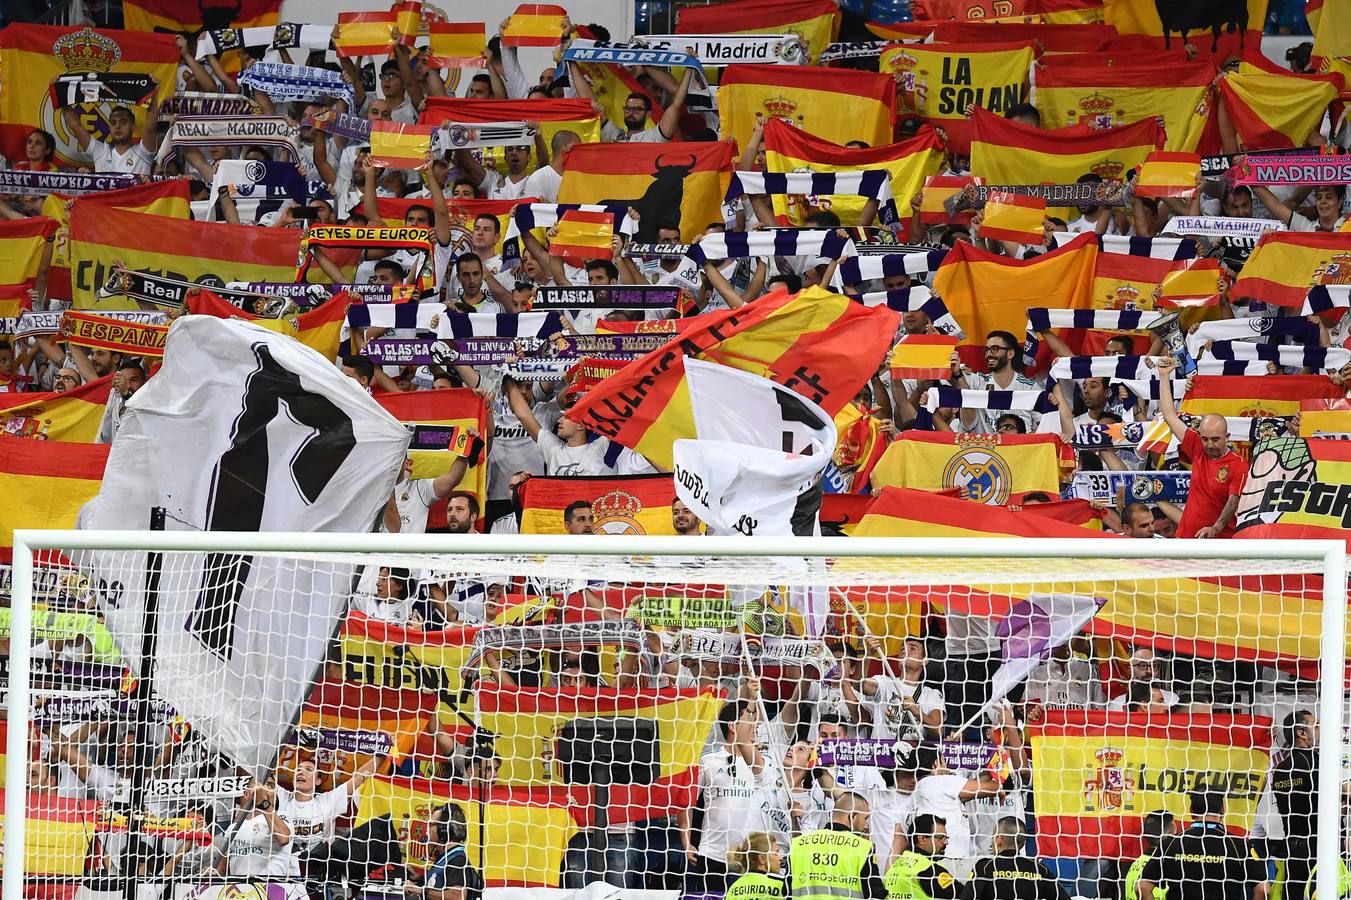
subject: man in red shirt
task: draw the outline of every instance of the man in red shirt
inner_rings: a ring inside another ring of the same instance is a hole
[[[1198,433],[1190,430],[1178,414],[1171,392],[1171,374],[1178,364],[1171,357],[1158,363],[1160,383],[1160,410],[1172,433],[1180,442],[1183,459],[1192,463],[1192,478],[1188,498],[1178,530],[1178,538],[1232,537],[1235,514],[1248,469],[1247,463],[1231,449],[1228,436],[1228,425],[1222,416],[1212,414],[1202,417]]]

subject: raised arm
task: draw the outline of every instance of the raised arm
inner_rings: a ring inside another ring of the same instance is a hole
[[[689,89],[694,73],[694,68],[687,67],[683,78],[671,102],[666,106],[661,120],[657,126],[661,135],[669,141],[674,140],[679,131],[679,122],[684,109]]]
[[[1171,432],[1179,441],[1183,440],[1188,428],[1178,414],[1172,393],[1172,373],[1177,367],[1177,361],[1170,356],[1160,358],[1155,365],[1160,381],[1160,396],[1159,401],[1160,411]]]
[[[537,441],[542,429],[531,408],[522,386],[513,379],[504,379],[503,387],[506,391],[511,409],[527,432],[531,439]]]

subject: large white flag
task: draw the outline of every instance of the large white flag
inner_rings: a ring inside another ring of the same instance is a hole
[[[673,453],[676,490],[679,497],[717,533],[739,533],[747,535],[791,535],[799,498],[810,492],[833,453],[837,436],[833,418],[812,401],[761,376],[690,357],[684,364],[697,438],[676,440]]]
[[[81,529],[146,530],[154,506],[168,510],[168,530],[328,532],[371,532],[398,476],[409,437],[405,428],[332,363],[294,339],[239,320],[192,315],[177,320],[169,331],[162,368],[129,402],[110,453],[100,494],[80,511]],[[353,565],[217,553],[166,553],[158,585],[153,690],[220,751],[258,775],[268,766],[315,677],[352,589]],[[145,626],[147,554],[99,551],[81,555],[80,564],[89,570],[109,629],[122,655],[138,675]]]

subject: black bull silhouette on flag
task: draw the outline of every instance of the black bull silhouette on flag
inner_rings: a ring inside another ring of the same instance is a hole
[[[1222,29],[1227,29],[1228,33],[1239,32],[1241,47],[1249,24],[1247,0],[1155,0],[1155,5],[1162,24],[1165,48],[1170,48],[1170,34],[1177,31],[1186,43],[1189,32],[1210,30],[1212,35],[1212,53],[1217,51]]]
[[[688,153],[688,164],[669,164],[665,162],[667,154],[656,157],[652,180],[641,197],[634,199],[606,199],[599,202],[604,205],[633,208],[638,214],[638,229],[634,241],[648,243],[657,241],[657,230],[664,227],[675,228],[680,226],[682,204],[684,196],[684,180],[697,166],[697,156]]]

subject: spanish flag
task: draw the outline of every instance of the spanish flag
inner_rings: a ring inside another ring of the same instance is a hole
[[[972,114],[971,173],[991,184],[1070,184],[1086,173],[1097,174],[1105,180],[1124,181],[1127,171],[1143,163],[1147,156],[1163,144],[1164,132],[1155,118],[1118,128],[1097,129],[1088,125],[1043,129],[1016,123],[977,107]]]
[[[411,125],[391,120],[376,120],[371,123],[370,143],[372,164],[397,169],[418,169],[426,163],[431,152],[431,137],[435,126],[417,124]]]
[[[860,522],[867,514],[876,498],[869,494],[840,494],[824,494],[818,518],[823,527],[830,526],[839,530],[846,536],[854,535]]]
[[[968,224],[978,210],[970,209],[950,217],[944,202],[970,186],[982,186],[985,182],[983,178],[968,176],[934,175],[925,179],[923,187],[923,196],[919,214],[921,223],[928,225],[945,225],[951,222]]]
[[[872,487],[901,487],[925,491],[962,490],[967,500],[989,505],[1003,505],[1013,493],[1042,490],[1058,496],[1060,468],[1060,439],[1055,435],[981,435],[912,431],[903,432],[887,449],[872,472]]]
[[[423,871],[436,861],[427,859],[427,823],[433,813],[450,802],[461,808],[467,823],[466,851],[471,864],[480,871],[487,887],[558,887],[567,842],[579,831],[569,812],[568,793],[494,785],[481,794],[474,785],[453,785],[447,780],[378,776],[364,784],[354,825],[358,827],[376,817],[389,816],[402,844],[404,865]]]
[[[899,314],[883,306],[869,308],[816,286],[796,294],[774,292],[743,308],[702,315],[693,320],[699,323],[660,348],[635,361],[588,392],[568,411],[568,417],[642,454],[659,468],[672,469],[672,441],[695,436],[694,420],[684,376],[683,358],[693,356],[761,375],[803,394],[834,416],[872,376],[889,349],[899,323]]]
[[[1117,253],[1100,253],[1095,266],[1090,308],[1111,310],[1134,309],[1150,310],[1154,309],[1154,292],[1166,275],[1173,271],[1174,261]]]
[[[895,83],[889,76],[861,71],[803,66],[735,64],[724,69],[718,93],[722,137],[735,139],[738,146],[745,146],[750,137],[756,117],[778,118],[819,138],[840,144],[859,139],[873,146],[890,143],[895,119]]]
[[[417,35],[422,31],[422,3],[418,0],[405,0],[393,5],[392,10],[395,16],[395,24],[400,33],[400,44],[412,46]]]
[[[1307,19],[1315,37],[1312,59],[1320,72],[1334,72],[1351,78],[1351,64],[1347,63],[1351,55],[1351,12],[1341,4],[1319,0],[1308,0],[1305,11]]]
[[[70,214],[68,206],[98,205],[116,207],[134,212],[168,217],[186,221],[191,219],[190,193],[191,183],[189,179],[183,178],[93,193],[72,198],[51,194],[44,198],[43,214],[55,220],[59,226],[55,234],[52,259],[48,275],[48,296],[71,297],[70,245],[69,232]]]
[[[111,376],[106,376],[66,392],[0,393],[0,433],[18,438],[32,438],[45,442],[92,444],[96,441],[111,388]]]
[[[27,291],[33,287],[49,239],[57,232],[58,222],[51,218],[39,216],[25,219],[0,222],[0,318],[16,316],[30,306]],[[52,296],[63,296],[55,292],[50,292]]]
[[[677,498],[671,474],[658,474],[626,477],[586,476],[553,477],[533,476],[521,488],[523,511],[520,527],[521,534],[565,534],[564,513],[567,506],[578,499],[591,502],[595,533],[627,535],[674,535],[671,508]]]
[[[190,314],[243,319],[264,328],[293,337],[330,360],[336,360],[340,342],[340,334],[351,298],[347,293],[339,293],[315,308],[301,314],[278,319],[253,315],[235,306],[209,290],[201,289],[189,294],[187,305]]]
[[[103,804],[96,800],[61,798],[50,792],[30,791],[25,802],[25,835],[24,872],[36,876],[57,876],[78,877],[85,874],[85,864]],[[0,800],[5,800],[5,791],[0,790]],[[0,736],[4,736],[6,730],[0,727]],[[0,753],[0,762],[7,757]]]
[[[501,33],[501,45],[511,47],[556,47],[564,36],[564,21],[567,17],[567,11],[561,6],[529,3],[519,5],[509,18]]]
[[[981,350],[987,334],[994,329],[1019,334],[1025,329],[1027,308],[1037,306],[1058,309],[1081,309],[1091,307],[1094,273],[1099,255],[1097,237],[1090,233],[1079,236],[1062,247],[1031,259],[1014,260],[982,250],[969,243],[958,242],[944,260],[935,276],[934,287],[967,335],[959,349],[969,366],[982,367]]]
[[[1317,437],[1325,435],[1351,434],[1351,401],[1345,399],[1301,401],[1299,430],[1301,437]]]
[[[1103,19],[1103,0],[996,0],[913,0],[912,11],[916,22],[934,20],[970,20],[994,23],[1043,23],[1053,25],[1072,25],[1101,23]]]
[[[72,208],[70,226],[70,267],[72,275],[72,298],[77,309],[139,309],[134,301],[119,297],[98,300],[98,292],[116,266],[199,282],[215,277],[222,283],[234,280],[294,282],[303,232],[293,229],[269,229],[220,223],[188,221],[91,204],[77,204]],[[226,304],[237,315],[240,310]]]
[[[396,763],[412,751],[415,742],[435,713],[438,701],[434,692],[328,680],[315,686],[301,711],[298,726],[327,730],[381,732],[389,739],[390,753]],[[348,752],[336,753],[338,763],[332,771],[320,766],[320,777],[326,780],[355,771],[376,755]],[[284,750],[280,770],[286,771],[286,754]],[[324,784],[320,789],[331,790],[331,786]],[[298,755],[293,754],[292,759],[298,762]]]
[[[839,33],[841,17],[839,9],[833,0],[734,0],[716,5],[683,6],[678,13],[676,29],[677,34],[790,34],[800,36],[806,45],[809,63],[814,65],[827,45],[836,40]]]
[[[231,4],[184,3],[179,0],[125,0],[123,7],[124,22],[126,30],[165,33],[192,33],[204,29],[245,28],[278,25],[282,0],[239,0]]]
[[[1212,62],[1155,64],[1127,63],[1110,66],[1090,65],[1078,57],[1049,57],[1038,64],[1035,75],[1035,103],[1043,112],[1043,123],[1049,128],[1079,125],[1101,128],[1122,126],[1162,116],[1166,135],[1165,150],[1193,153],[1218,151],[1218,127],[1213,123],[1209,89],[1216,72]]]
[[[1237,514],[1235,538],[1351,541],[1351,517],[1345,501],[1351,494],[1351,446],[1344,440],[1283,436],[1254,445],[1249,478]],[[1302,401],[1300,417],[1300,433],[1337,433],[1351,431],[1345,399],[1332,401]]]
[[[1178,12],[1204,9],[1214,20],[1213,27],[1220,31],[1218,39],[1213,42],[1208,19],[1205,24],[1193,23],[1185,41],[1175,28],[1168,34],[1159,16],[1159,4],[1137,0],[1101,0],[1103,20],[1123,37],[1146,39],[1135,44],[1143,49],[1153,49],[1158,56],[1163,56],[1166,48],[1179,63],[1185,59],[1183,47],[1186,43],[1194,46],[1205,60],[1219,62],[1232,55],[1238,55],[1244,47],[1259,47],[1267,10],[1267,0],[1233,0],[1194,7],[1179,7]],[[1165,37],[1170,43],[1165,49]]]
[[[384,689],[405,689],[430,690],[454,697],[459,695],[464,686],[464,671],[471,654],[478,627],[453,625],[446,628],[426,631],[371,619],[359,612],[351,612],[344,621],[337,645],[336,663],[341,667],[343,683]],[[458,721],[453,709],[443,703],[437,710],[441,725],[451,725]]]
[[[1187,795],[1202,786],[1225,795],[1225,824],[1244,833],[1251,829],[1270,765],[1271,719],[1262,717],[1221,713],[1164,715],[1093,710],[1045,708],[1037,719],[1028,721],[1032,755],[1037,759],[1038,775],[1034,789],[1039,854],[1058,857],[1084,857],[1129,860],[1143,852],[1139,837],[1145,812],[1165,809],[1180,820],[1191,818]]]
[[[928,179],[941,169],[943,152],[941,141],[936,131],[924,128],[911,140],[866,148],[845,147],[817,137],[778,119],[769,119],[765,126],[764,139],[767,172],[787,173],[809,169],[814,172],[852,172],[870,169],[883,169],[890,173],[892,192],[903,215],[907,214],[908,202]],[[843,225],[857,225],[867,198],[845,195],[828,195],[815,198],[816,203],[839,215]],[[785,218],[789,224],[801,225],[807,212],[800,198],[773,195],[775,214]]]
[[[865,492],[868,488],[872,471],[888,445],[888,439],[882,429],[882,424],[874,415],[875,410],[870,410],[853,400],[844,406],[834,417],[838,438],[831,462],[848,478],[848,490],[856,494]]]
[[[896,44],[883,49],[880,58],[880,71],[897,79],[897,112],[901,115],[917,115],[945,131],[951,151],[961,154],[968,154],[972,138],[970,116],[972,108],[978,106],[1000,115],[1024,100],[1027,94],[1030,67],[1036,55],[1033,43],[935,44]]]
[[[957,338],[948,335],[908,334],[902,337],[893,349],[890,358],[890,371],[893,379],[947,379],[951,369],[950,358],[957,345]]]
[[[658,763],[658,778],[671,779],[697,767],[707,735],[723,703],[718,692],[707,688],[676,688],[635,690],[612,688],[523,688],[483,685],[476,696],[476,716],[481,727],[497,735],[494,745],[503,762],[498,774],[499,783],[511,786],[559,784],[563,775],[557,764],[541,758],[540,748],[550,748],[566,723],[583,718],[635,718],[655,721],[658,735],[654,762]]]
[[[48,93],[50,86],[58,77],[69,73],[93,70],[152,75],[158,82],[158,96],[162,101],[174,90],[179,55],[172,35],[114,30],[10,23],[0,33],[0,154],[11,160],[24,159],[27,136],[34,129],[42,128],[54,134],[57,144],[54,160],[62,169],[90,165],[89,157],[79,149],[74,137],[65,128],[60,115],[53,111]],[[82,104],[77,107],[87,129],[96,136],[108,135],[107,115],[112,111],[109,104]],[[145,109],[131,105],[138,137]]]
[[[431,22],[428,27],[429,64],[435,68],[446,67],[453,68],[474,67],[486,50],[486,32],[484,23]]]
[[[390,53],[394,43],[393,34],[396,27],[396,13],[392,10],[381,11],[339,13],[337,21],[338,31],[333,43],[339,57],[383,56]]]
[[[588,101],[579,99],[510,100],[428,97],[419,121],[425,125],[439,126],[443,121],[462,123],[485,123],[507,121],[532,121],[540,123],[540,132],[547,147],[559,130],[575,132],[584,143],[600,143],[602,121]],[[505,177],[507,171],[503,156],[503,147],[482,148],[485,165],[493,166]],[[532,144],[530,167],[538,165]]]
[[[1039,246],[1044,244],[1046,235],[1044,225],[1046,213],[1046,202],[1042,198],[1003,191],[993,191],[988,194],[984,210],[984,217],[979,228],[981,238]]]
[[[624,204],[640,210],[639,240],[653,240],[664,219],[679,220],[684,242],[696,241],[710,222],[722,222],[721,206],[731,180],[734,149],[726,142],[687,142],[673,143],[576,144],[567,153],[557,201],[567,204]]]
[[[1161,281],[1158,305],[1171,308],[1184,307],[1213,306],[1218,304],[1222,282],[1226,277],[1217,258],[1196,258],[1174,262],[1170,271]]]
[[[1149,155],[1141,167],[1135,183],[1135,195],[1143,197],[1181,197],[1188,198],[1194,195],[1196,190],[1196,181],[1200,171],[1200,158],[1198,154],[1159,151]]]
[[[483,397],[466,388],[441,389],[400,393],[379,393],[374,395],[377,402],[388,412],[405,425],[432,427],[446,432],[447,440],[451,429],[475,427],[486,441],[489,433],[486,403]],[[413,478],[433,478],[445,472],[454,460],[443,442],[441,450],[410,449],[409,454],[413,461]],[[478,464],[470,467],[456,489],[474,494],[482,505],[486,498],[487,460],[481,460]],[[433,505],[428,527],[440,527],[444,525],[446,503],[442,501]]]
[[[1296,75],[1241,71],[1226,73],[1218,82],[1220,99],[1244,148],[1249,151],[1278,149],[1303,146],[1310,135],[1318,129],[1329,104],[1339,97],[1339,89],[1327,79]]]
[[[1230,293],[1235,297],[1246,297],[1281,306],[1302,307],[1310,287],[1318,285],[1337,285],[1351,283],[1351,236],[1342,233],[1282,232],[1269,233],[1262,237],[1244,265]]]
[[[1031,42],[1036,44],[1040,52],[1046,54],[1075,53],[1091,53],[1106,50],[1113,39],[1117,37],[1115,30],[1100,23],[1056,24],[1041,21],[1021,22],[991,22],[984,19],[968,19],[933,22],[933,41],[946,44]],[[1085,0],[1086,7],[1092,0]]]
[[[47,440],[32,440],[0,434],[0,554],[8,554],[15,529],[74,529],[80,507],[99,493],[110,444],[70,443]]]
[[[1303,401],[1345,398],[1345,392],[1324,375],[1292,375],[1252,377],[1240,376],[1211,376],[1197,375],[1179,405],[1181,412],[1197,415],[1214,414],[1231,417],[1293,416],[1301,411]]]
[[[549,254],[561,257],[575,266],[581,266],[591,259],[609,260],[612,256],[612,241],[614,230],[614,216],[607,212],[596,212],[581,210],[568,210],[560,217],[554,238],[549,244]]]

